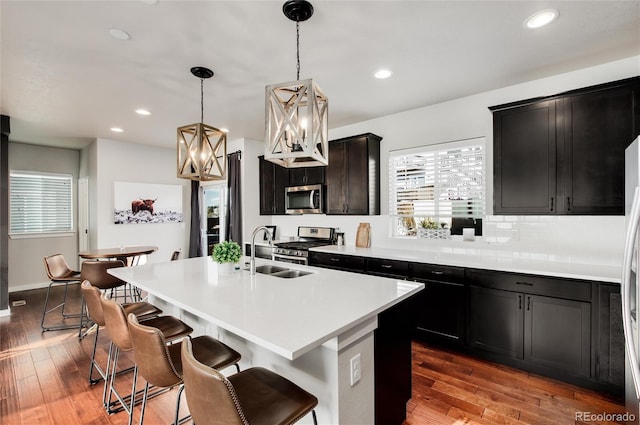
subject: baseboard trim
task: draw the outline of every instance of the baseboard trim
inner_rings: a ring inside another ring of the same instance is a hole
[[[2,317],[9,316],[11,313],[10,308],[8,308],[4,310],[0,310],[0,317]]]
[[[23,285],[11,287],[11,286],[8,288],[8,292],[11,293],[19,292],[23,291],[36,289],[45,288],[49,285],[49,281],[45,282],[39,282]]]

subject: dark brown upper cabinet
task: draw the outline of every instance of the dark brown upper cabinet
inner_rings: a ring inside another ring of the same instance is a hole
[[[325,171],[326,167],[318,166],[320,167],[312,167],[290,168],[289,171],[289,186],[303,186],[315,184],[325,184]]]
[[[360,135],[329,141],[329,162],[326,173],[327,191],[327,215],[380,215],[380,142],[382,138],[372,133],[366,133]]]
[[[494,214],[536,214],[624,215],[624,150],[639,135],[640,115],[640,76],[628,79],[586,88],[548,97],[492,107],[494,134]]]
[[[289,170],[276,164],[264,159],[264,156],[259,156],[259,187],[260,215],[285,215],[285,189],[289,182]]]

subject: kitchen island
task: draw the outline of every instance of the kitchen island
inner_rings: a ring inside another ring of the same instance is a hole
[[[394,326],[399,316],[402,323],[403,312],[399,309],[425,286],[421,283],[363,275],[258,259],[257,265],[274,265],[311,273],[294,279],[258,273],[254,275],[243,269],[226,275],[220,274],[216,264],[206,257],[126,268],[110,269],[109,273],[136,286],[149,294],[150,300],[168,314],[173,314],[193,326],[197,333],[205,333],[218,338],[242,353],[241,367],[262,366],[284,375],[315,395],[319,400],[317,411],[319,424],[372,424],[376,422],[375,414],[376,386],[384,382],[384,376],[376,376],[375,361],[383,360],[390,347],[382,339],[384,335],[395,334],[390,341],[404,345],[392,351],[392,358],[407,359],[410,381],[410,337],[403,341],[394,336],[403,335],[403,330],[378,332],[380,322]],[[406,365],[384,365],[390,372],[397,366],[406,370]],[[360,379],[352,383],[354,370]],[[377,345],[385,348],[378,354]]]

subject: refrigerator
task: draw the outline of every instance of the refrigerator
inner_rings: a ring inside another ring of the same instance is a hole
[[[625,406],[629,419],[628,424],[638,424],[640,416],[640,336],[638,330],[638,322],[637,311],[640,306],[640,298],[638,268],[638,245],[640,221],[640,137],[637,137],[625,151],[625,243],[622,270],[621,291],[624,333],[625,337]]]

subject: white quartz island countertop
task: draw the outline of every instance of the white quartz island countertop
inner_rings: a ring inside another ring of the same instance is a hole
[[[255,264],[272,264],[292,269],[310,271],[311,274],[295,278],[281,278],[258,273],[252,276],[248,270],[240,270],[227,275],[219,275],[216,265],[208,256],[190,259],[110,269],[109,273],[149,293],[243,338],[291,360],[295,359],[359,324],[376,316],[381,312],[419,292],[425,285],[421,283],[405,281],[257,259]]]

